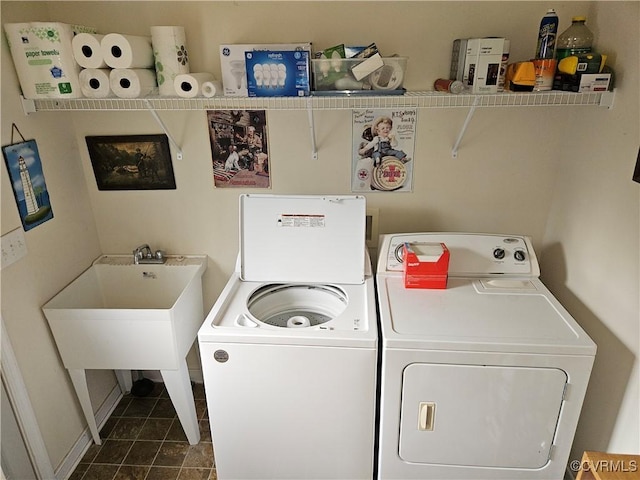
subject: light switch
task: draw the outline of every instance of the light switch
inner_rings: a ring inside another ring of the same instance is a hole
[[[16,262],[27,254],[27,247],[24,232],[22,228],[17,228],[1,237],[1,270]]]

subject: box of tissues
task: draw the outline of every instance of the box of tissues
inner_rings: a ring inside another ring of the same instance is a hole
[[[419,243],[405,243],[403,248],[404,258],[403,267],[405,288],[443,289],[447,286],[448,270],[450,255],[449,251],[444,243],[421,242]]]

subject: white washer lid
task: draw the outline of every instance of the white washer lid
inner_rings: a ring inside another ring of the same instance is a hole
[[[300,282],[358,284],[364,283],[365,267],[365,241],[366,201],[363,196],[287,196],[242,194],[240,198],[240,276],[243,281]]]

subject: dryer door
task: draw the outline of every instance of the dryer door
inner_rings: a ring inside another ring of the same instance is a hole
[[[411,364],[404,370],[403,377],[401,421],[399,448],[400,457],[406,462],[448,465],[535,469],[543,467],[548,461],[562,404],[567,376],[564,371],[552,368],[434,364]]]

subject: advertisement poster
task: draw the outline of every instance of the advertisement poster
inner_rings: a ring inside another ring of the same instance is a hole
[[[353,110],[352,147],[352,192],[412,192],[415,138],[417,115],[417,109],[397,108],[399,109],[375,109]]]
[[[270,188],[270,171],[267,133],[266,112],[262,110],[214,110],[207,112],[208,125],[212,154],[214,181],[215,187],[226,188]]]

